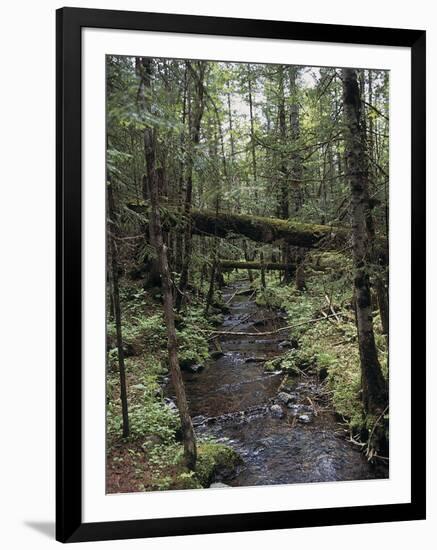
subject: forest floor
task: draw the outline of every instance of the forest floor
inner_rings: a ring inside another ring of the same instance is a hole
[[[252,284],[240,272],[231,274],[220,296],[222,307],[213,309],[208,319],[203,315],[202,300],[194,301],[178,324],[181,364],[190,371],[190,364],[205,367],[198,372],[184,372],[184,380],[199,444],[199,474],[193,475],[182,466],[182,448],[178,435],[178,420],[167,375],[165,333],[162,327],[159,302],[133,287],[126,290],[124,297],[128,329],[125,333],[131,428],[131,436],[125,442],[120,438],[121,422],[118,398],[118,373],[108,365],[108,438],[107,493],[205,487],[218,480],[230,485],[248,485],[376,478],[387,476],[388,468],[385,460],[377,461],[377,468],[367,461],[364,451],[371,449],[360,438],[364,428],[371,429],[376,419],[364,418],[359,397],[360,376],[355,327],[349,297],[343,295],[341,287],[317,274],[307,279],[307,292],[297,292],[292,285],[284,285],[274,275],[268,278],[267,288],[262,289],[257,278]],[[387,371],[385,339],[377,328],[377,341],[383,366]],[[210,334],[214,331],[231,333],[212,340]],[[232,336],[232,332],[251,333],[255,336]],[[294,329],[282,331],[282,327],[292,325]],[[281,330],[266,336],[261,333]],[[233,450],[243,459],[241,464]]]

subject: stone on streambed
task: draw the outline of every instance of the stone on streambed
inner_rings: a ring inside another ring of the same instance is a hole
[[[270,407],[270,411],[273,417],[279,418],[283,418],[284,417],[284,413],[281,406],[277,404],[275,404]]]
[[[171,399],[170,398],[166,398],[165,397],[164,402],[168,408],[169,408],[172,410],[177,411],[177,406],[175,402]]]
[[[298,348],[299,343],[297,339],[296,338],[292,338],[288,340],[284,340],[280,342],[279,342],[278,346],[283,349],[294,349]]]
[[[245,363],[250,363],[265,362],[266,360],[266,358],[264,357],[250,357],[245,360]]]
[[[290,409],[293,416],[297,416],[300,414],[313,414],[313,410],[310,406],[302,404],[295,404],[291,402],[288,404],[288,408]]]
[[[312,420],[312,416],[311,416],[307,414],[302,414],[304,415],[299,415],[298,420],[302,423],[310,423]]]
[[[204,365],[198,364],[194,364],[196,365],[182,365],[181,368],[183,370],[190,373],[195,374],[201,372],[203,369],[204,371]]]
[[[192,422],[193,426],[198,426],[206,422],[209,419],[205,416],[203,415],[199,415],[192,418]]]
[[[222,357],[226,354],[222,351],[217,350],[215,351],[210,352],[210,357],[213,359],[217,359]]]
[[[293,348],[294,347],[292,342],[288,340],[283,340],[285,341],[281,341],[278,345],[280,348],[285,349]]]
[[[289,393],[281,391],[282,392],[279,392],[277,396],[277,400],[281,403],[285,405],[289,404],[290,402],[292,403],[296,401],[298,397],[297,394],[293,393]]]

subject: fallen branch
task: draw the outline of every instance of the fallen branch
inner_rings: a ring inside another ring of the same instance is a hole
[[[387,411],[389,407],[388,405],[387,405],[375,422],[368,438],[366,451],[366,455],[368,459],[369,460],[373,459],[372,458],[376,453],[376,452],[372,447],[371,449],[372,438],[376,427]]]
[[[222,336],[232,335],[247,336],[267,336],[277,334],[277,333],[293,329],[303,325],[313,323],[333,317],[333,315],[325,315],[325,316],[317,318],[304,321],[291,325],[286,326],[272,331],[262,332],[244,332],[240,331],[236,332],[228,331],[215,331],[198,328],[199,331]]]
[[[225,303],[225,305],[228,305],[237,294],[238,293],[240,289],[238,287],[237,289]]]
[[[331,301],[327,294],[325,294],[325,298],[332,313],[335,317],[338,322],[340,322],[340,320],[334,309]]]

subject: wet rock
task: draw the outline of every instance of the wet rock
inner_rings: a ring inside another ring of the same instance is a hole
[[[210,488],[225,488],[230,487],[230,486],[224,483],[220,482],[215,482],[210,485]]]
[[[163,376],[160,381],[160,385],[162,386],[166,386],[168,384],[169,380],[169,376]]]
[[[288,340],[284,340],[278,344],[280,348],[284,349],[289,348],[293,348],[292,342]]]
[[[281,406],[276,404],[275,404],[270,407],[270,411],[272,415],[273,416],[277,418],[282,418],[284,417],[284,413]]]
[[[326,367],[321,367],[319,370],[318,374],[319,378],[320,381],[324,381],[328,376],[328,371]]]
[[[294,404],[290,402],[287,407],[291,410],[290,411],[293,416],[309,416],[311,420],[313,411],[312,408],[306,405],[298,404]]]
[[[222,351],[217,350],[215,351],[210,352],[210,357],[213,359],[217,359],[224,356],[226,354]]]
[[[167,407],[173,410],[177,410],[177,406],[175,402],[171,399],[169,398],[165,398],[164,401]]]
[[[181,366],[181,369],[187,372],[194,374],[201,372],[203,369],[204,371],[204,365],[198,364],[194,365],[185,365]]]
[[[266,358],[262,357],[250,357],[245,360],[245,363],[265,362],[266,360]]]
[[[290,394],[285,392],[279,392],[277,396],[277,400],[283,404],[286,405],[290,402],[292,398]]]
[[[260,319],[253,322],[253,326],[256,327],[266,326],[269,322],[271,320],[267,319]]]
[[[199,415],[192,418],[192,422],[193,426],[198,426],[204,423],[208,420],[206,416],[203,415]]]
[[[124,343],[123,346],[124,355],[125,357],[129,357],[134,356],[139,354],[139,351],[133,344],[129,343]]]
[[[306,414],[301,414],[303,415],[299,415],[298,420],[302,423],[310,423],[312,419],[312,417],[310,415]]]

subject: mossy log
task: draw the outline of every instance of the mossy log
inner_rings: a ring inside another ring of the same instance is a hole
[[[230,269],[240,269],[259,270],[263,269],[270,270],[275,270],[284,271],[285,269],[289,269],[294,270],[295,268],[294,264],[277,263],[267,262],[263,263],[252,261],[241,261],[225,260],[221,260],[220,263],[221,268],[225,270]]]
[[[193,233],[200,235],[212,235],[220,237],[227,237],[232,234],[241,235],[258,242],[271,243],[278,241],[285,241],[294,246],[305,248],[311,248],[318,245],[324,240],[331,247],[337,247],[347,239],[349,232],[343,228],[333,228],[326,226],[314,224],[308,224],[280,219],[240,214],[219,212],[194,210],[191,214]]]
[[[318,247],[328,250],[334,250],[347,249],[350,243],[351,233],[349,228],[343,227],[304,223],[276,218],[256,216],[226,212],[218,212],[207,210],[197,210],[193,209],[190,215],[193,234],[204,236],[227,238],[231,236],[243,236],[257,242],[271,244],[279,241],[286,242],[293,246],[309,249]],[[388,259],[387,243],[384,239],[376,238],[374,256],[376,261],[385,264]],[[168,227],[180,224],[184,225],[183,215],[173,211],[169,211],[167,216],[163,215],[163,221]],[[139,214],[147,214],[147,207],[143,204],[132,204],[128,207]]]
[[[234,234],[244,236],[257,242],[272,243],[279,241],[285,241],[294,246],[305,248],[312,248],[326,242],[327,248],[337,248],[346,242],[350,233],[347,228],[296,222],[291,220],[285,220],[274,218],[224,212],[218,212],[207,210],[198,210],[192,209],[191,214],[192,232],[197,235],[214,236],[224,238]],[[130,204],[130,209],[139,213],[146,213],[146,205]],[[165,221],[170,225],[174,225],[176,220],[174,215],[169,215]]]

